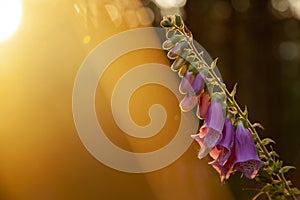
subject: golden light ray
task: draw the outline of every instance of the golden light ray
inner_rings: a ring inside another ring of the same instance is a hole
[[[0,1],[0,43],[3,42],[13,35],[18,28],[20,24],[22,16],[22,4],[21,0],[8,0],[4,1]]]

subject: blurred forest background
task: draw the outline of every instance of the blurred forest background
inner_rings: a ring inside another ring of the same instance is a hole
[[[188,0],[182,12],[186,19],[186,23],[197,41],[208,51],[213,58],[219,57],[218,67],[222,75],[223,80],[229,88],[233,88],[234,84],[238,83],[237,99],[241,106],[247,105],[251,121],[261,122],[266,129],[260,133],[261,137],[272,137],[277,143],[274,147],[287,165],[294,165],[298,168],[289,172],[288,176],[299,189],[300,185],[300,137],[299,132],[300,116],[300,40],[300,2],[291,0],[215,0]],[[233,175],[229,182],[236,199],[246,199],[255,183]],[[242,190],[250,190],[246,192]]]
[[[5,41],[0,41],[0,123],[0,200],[39,199],[150,199],[233,199],[231,192],[236,200],[250,199],[258,192],[254,189],[260,186],[255,182],[234,174],[226,184],[221,184],[217,173],[207,164],[209,157],[199,161],[196,155],[199,148],[199,144],[193,143],[183,156],[171,165],[155,172],[143,174],[133,174],[117,171],[102,164],[89,153],[78,136],[72,113],[72,93],[75,79],[82,62],[99,43],[122,31],[140,27],[157,26],[164,15],[180,13],[197,41],[206,49],[213,58],[219,57],[218,68],[226,85],[231,89],[238,82],[237,101],[243,106],[248,105],[250,121],[264,124],[265,131],[259,131],[262,137],[270,137],[278,143],[273,146],[287,165],[293,165],[298,168],[287,173],[287,177],[300,189],[300,139],[298,127],[300,123],[300,0],[63,0],[19,0],[23,5],[23,16],[17,32]],[[129,54],[117,60],[107,73],[102,85],[97,88],[97,114],[108,120],[104,124],[111,129],[107,131],[114,142],[135,150],[148,144],[153,150],[167,143],[177,132],[176,119],[170,118],[165,134],[161,134],[138,143],[120,130],[115,124],[108,110],[106,114],[101,107],[111,100],[105,96],[113,89],[114,83],[122,73],[115,73],[144,63],[169,62],[163,52],[142,52]],[[153,94],[160,95],[161,100],[166,103],[174,115],[180,112],[176,99],[170,101],[169,94],[161,95],[155,90],[140,96],[141,104],[145,103],[152,105]],[[147,117],[146,107],[136,111],[142,119]],[[117,47],[113,47],[106,52],[111,53]],[[0,27],[0,37],[4,28]]]

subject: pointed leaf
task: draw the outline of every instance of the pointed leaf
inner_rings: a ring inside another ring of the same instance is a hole
[[[248,116],[248,110],[246,105],[245,108],[245,109],[243,113],[244,116]]]
[[[297,169],[293,166],[286,166],[282,167],[279,171],[279,173],[285,173],[289,171],[291,169]]]
[[[234,98],[234,97],[236,93],[237,87],[237,82],[234,86],[234,87],[231,93],[230,93],[233,98]]]
[[[300,194],[300,190],[297,188],[295,187],[291,189],[293,193],[293,194],[298,195]]]
[[[270,154],[272,156],[279,157],[279,156],[275,151],[271,151]]]
[[[271,190],[272,186],[271,184],[267,184],[260,190],[264,192],[269,192]]]
[[[251,199],[254,200],[259,199],[257,198],[264,194],[264,192],[260,192],[258,193]]]
[[[253,126],[254,128],[257,127],[263,130],[264,130],[264,126],[263,128],[262,124],[258,123],[254,123]]]
[[[214,69],[216,66],[218,58],[216,58],[211,64],[211,68]]]
[[[274,143],[275,145],[275,141],[269,138],[264,138],[262,141],[263,146],[264,145],[267,145],[271,143]]]

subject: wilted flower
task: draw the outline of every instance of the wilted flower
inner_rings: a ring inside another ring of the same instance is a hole
[[[235,163],[234,168],[242,172],[246,177],[251,179],[255,177],[259,169],[262,165],[262,161],[259,159],[256,148],[253,138],[248,129],[245,128],[242,121],[239,121],[238,124],[236,131],[235,142],[235,155],[236,159]]]
[[[199,143],[201,148],[199,152],[198,157],[200,159],[204,157],[211,151],[213,147],[215,147],[221,138],[222,134],[222,130],[224,125],[225,117],[225,113],[224,115],[222,104],[216,100],[213,100],[209,106],[206,118],[205,119],[204,125],[201,127],[200,132],[196,135],[192,135],[193,138]]]

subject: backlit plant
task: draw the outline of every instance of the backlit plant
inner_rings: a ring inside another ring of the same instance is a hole
[[[259,193],[252,198],[256,199],[261,195],[265,195],[270,199],[292,199],[297,200],[296,195],[300,193],[297,188],[292,186],[291,181],[286,180],[285,175],[294,166],[284,166],[277,153],[272,149],[271,144],[276,142],[269,138],[260,139],[256,129],[259,128],[263,129],[262,125],[258,123],[251,123],[248,117],[248,112],[246,107],[243,111],[235,100],[236,84],[230,93],[227,88],[216,73],[216,67],[217,59],[209,64],[205,61],[203,53],[196,48],[193,39],[192,33],[187,28],[180,15],[165,16],[161,22],[161,26],[166,29],[166,40],[163,44],[163,48],[168,51],[167,57],[174,61],[170,68],[182,78],[179,88],[180,92],[186,96],[183,99],[180,103],[181,110],[185,112],[191,111],[197,105],[197,110],[196,114],[199,120],[204,120],[203,124],[198,133],[191,136],[200,144],[200,150],[198,156],[199,160],[209,154],[214,160],[209,163],[220,175],[221,181],[225,182],[233,172],[239,171],[249,179],[253,179],[264,184]]]

